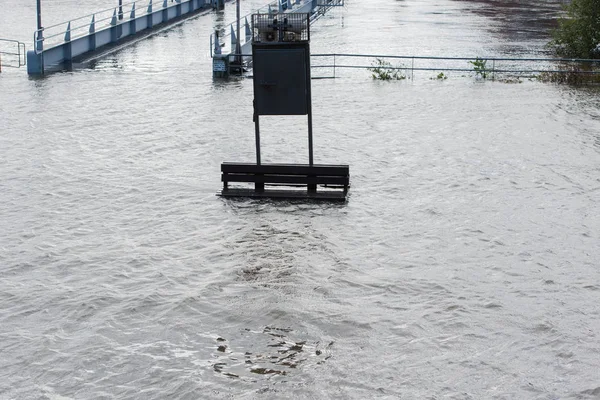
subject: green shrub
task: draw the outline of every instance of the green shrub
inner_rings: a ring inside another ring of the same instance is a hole
[[[378,80],[402,80],[407,78],[402,72],[403,66],[392,66],[390,62],[379,58],[376,58],[368,69],[371,73],[373,79]]]
[[[482,77],[480,78],[486,79],[488,75],[488,72],[486,67],[487,61],[487,60],[477,57],[475,61],[469,61],[469,63],[473,65],[473,69],[477,76]]]
[[[559,56],[575,58],[600,58],[600,1],[596,0],[571,0],[570,4],[565,7],[566,17],[559,20],[559,27],[553,31],[553,39],[550,44]]]

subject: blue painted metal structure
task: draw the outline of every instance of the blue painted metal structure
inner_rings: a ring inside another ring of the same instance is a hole
[[[144,33],[154,28],[195,14],[209,7],[222,8],[224,0],[159,0],[155,3],[151,0],[147,4],[140,6],[133,2],[123,4],[124,7],[131,7],[128,18],[123,19],[122,7],[108,9],[64,23],[36,30],[34,34],[34,49],[27,52],[27,70],[30,75],[39,75],[56,70],[60,70],[70,66],[71,62],[89,53],[113,46],[124,40],[133,38],[137,34]]]

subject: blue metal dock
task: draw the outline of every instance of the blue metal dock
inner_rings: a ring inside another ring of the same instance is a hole
[[[68,67],[74,60],[101,50],[106,49],[134,38],[138,35],[150,32],[151,30],[194,15],[209,8],[221,8],[224,0],[164,0],[157,2],[150,0],[142,6],[139,2],[132,2],[123,4],[119,7],[104,10],[63,23],[38,29],[34,34],[34,49],[27,52],[27,70],[30,75],[39,75]],[[124,13],[123,8],[129,10]]]

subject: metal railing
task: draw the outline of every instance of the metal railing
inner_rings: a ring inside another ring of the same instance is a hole
[[[310,15],[310,22],[311,24],[323,16],[326,12],[334,7],[344,6],[344,0],[321,0],[317,1],[313,0],[283,0],[285,12],[289,12],[293,13],[295,9],[302,7],[309,3],[314,3],[317,10]],[[234,21],[221,29],[222,34],[218,35],[213,33],[210,37],[210,57],[214,56],[215,45],[218,41],[221,52],[225,54],[232,52],[235,47],[236,38],[235,33],[237,21]],[[277,14],[279,11],[279,5],[278,0],[276,0],[268,4],[245,15],[240,18],[240,41],[243,45],[251,39],[251,35],[252,27],[249,20],[253,14]]]
[[[403,78],[414,79],[415,72],[442,72],[446,78],[446,73],[469,74],[492,80],[505,77],[538,77],[542,75],[563,75],[576,74],[596,76],[600,79],[600,59],[531,58],[471,57],[408,56],[396,55],[366,54],[323,53],[311,54],[311,70],[317,72],[326,70],[331,72],[327,75],[317,75],[313,74],[312,79],[325,79],[343,77],[339,70],[367,70],[371,71],[376,68],[383,70],[401,71]],[[252,54],[229,54],[230,60],[240,56],[249,61],[247,66],[251,65]],[[427,78],[436,79],[435,75],[427,75]]]
[[[332,54],[312,54],[311,57],[321,62],[311,65],[311,69],[327,69],[331,71],[331,75],[320,78],[337,78],[341,69],[364,69],[371,70],[376,69],[402,71],[406,78],[414,78],[415,71],[423,71],[449,73],[471,73],[486,78],[495,79],[497,75],[528,76],[535,76],[541,74],[562,74],[577,73],[595,75],[600,75],[600,59],[530,58],[508,58],[483,56],[469,57],[410,56],[395,55],[330,53]]]
[[[235,33],[237,22],[237,20],[220,29],[224,33],[220,34],[214,33],[210,35],[210,54],[211,58],[215,55],[215,44],[219,44],[219,51],[226,48],[235,49]],[[278,4],[276,0],[241,17],[240,18],[240,31],[245,33],[240,39],[241,43],[244,43],[250,39],[251,39],[251,24],[249,23],[249,19],[253,14],[278,12]],[[229,38],[229,41],[224,39]]]
[[[153,0],[149,0],[139,7],[136,3],[142,3],[134,1],[125,3],[118,7],[113,7],[80,17],[36,30],[33,37],[34,51],[39,54],[47,46],[59,45],[65,41],[68,33],[69,40],[88,35],[94,31],[116,25],[127,16],[127,21],[131,20],[137,17],[147,15],[176,6],[181,1],[168,0],[164,0],[154,3]],[[210,0],[204,0],[202,4],[208,4]]]
[[[344,0],[317,0],[317,11],[311,15],[311,23],[315,21],[321,17],[326,14],[326,12],[330,10],[335,7],[344,7],[345,5]]]
[[[25,44],[17,40],[5,39],[0,39],[0,73],[3,67],[14,68],[19,68],[26,65],[26,53]]]

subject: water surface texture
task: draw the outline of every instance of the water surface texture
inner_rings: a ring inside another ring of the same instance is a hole
[[[225,14],[206,13],[75,70],[32,80],[23,70],[5,70],[0,76],[0,399],[390,398],[395,399],[597,399],[600,394],[600,95],[597,89],[550,85],[526,80],[518,84],[478,80],[469,74],[431,81],[435,73],[421,72],[411,81],[377,82],[365,70],[341,71],[338,79],[312,81],[316,162],[351,164],[351,189],[347,205],[218,199],[221,161],[253,161],[252,81],[248,78],[217,82],[211,78],[208,34],[234,19],[235,9],[228,2]],[[312,51],[461,56],[544,54],[549,25],[560,8],[559,1],[506,2],[441,0],[375,1],[347,0],[346,7],[323,18],[312,29]],[[307,162],[305,118],[261,118],[264,161]],[[0,37],[30,37],[36,20],[29,6],[13,1],[11,11],[0,16]],[[61,0],[48,7],[47,24],[106,7],[98,1]],[[244,1],[245,12],[263,4]]]

